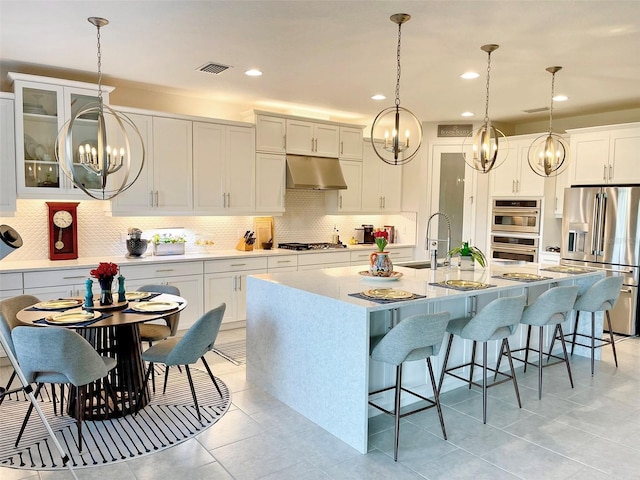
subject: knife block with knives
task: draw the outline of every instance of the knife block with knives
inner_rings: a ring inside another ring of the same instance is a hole
[[[253,251],[253,246],[255,242],[256,238],[253,234],[255,233],[248,230],[244,235],[238,242],[236,246],[236,250],[243,251]]]

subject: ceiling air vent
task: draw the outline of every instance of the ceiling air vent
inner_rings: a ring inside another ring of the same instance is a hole
[[[522,110],[526,113],[530,114],[534,113],[538,113],[542,112],[549,111],[549,107],[541,107],[539,108],[530,109],[526,110]]]
[[[196,69],[199,71],[212,74],[219,74],[232,67],[230,66],[217,63],[213,62],[209,62]]]

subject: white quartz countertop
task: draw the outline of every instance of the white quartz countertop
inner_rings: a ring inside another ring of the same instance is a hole
[[[398,266],[393,269],[403,274],[399,280],[391,281],[375,280],[359,275],[364,266],[339,267],[308,271],[287,272],[252,275],[251,278],[276,283],[299,290],[363,307],[369,311],[388,310],[391,304],[394,308],[409,304],[426,303],[456,297],[462,298],[498,290],[513,289],[521,289],[527,286],[550,283],[559,279],[578,278],[596,275],[601,277],[602,271],[594,270],[588,273],[578,274],[561,273],[543,270],[551,266],[528,263],[523,265],[512,265],[508,266],[493,264],[484,269],[477,268],[472,271],[462,271],[455,267],[441,267],[434,271],[429,269],[414,269]],[[380,303],[354,297],[349,295],[374,288],[391,288],[427,296],[425,298],[389,303]],[[484,289],[463,291],[432,285],[433,283],[456,279],[482,282],[496,287]],[[505,273],[526,273],[539,275],[548,279],[531,282],[516,281],[497,277]]]
[[[299,251],[278,248],[269,250],[257,249],[245,252],[233,249],[227,250],[215,250],[199,253],[192,253],[181,255],[164,255],[156,256],[149,254],[142,257],[113,256],[97,257],[82,257],[72,260],[29,260],[11,261],[9,256],[0,262],[0,273],[7,273],[54,269],[69,269],[81,267],[95,267],[101,262],[110,262],[126,266],[161,263],[200,261],[236,258],[245,258],[269,256],[296,255],[302,255],[334,252],[365,251],[374,251],[376,246],[368,245],[348,245],[347,248],[335,249],[337,248]],[[413,244],[398,244],[389,244],[386,249],[393,249],[405,247],[414,248]]]

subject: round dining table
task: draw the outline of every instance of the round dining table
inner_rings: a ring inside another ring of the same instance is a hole
[[[87,322],[56,322],[56,315],[64,312],[36,308],[43,302],[25,308],[18,312],[17,317],[21,322],[43,327],[56,326],[74,329],[92,345],[100,355],[116,358],[116,367],[110,371],[106,377],[87,386],[87,402],[84,415],[84,420],[100,420],[117,417],[137,412],[149,402],[150,397],[148,388],[144,381],[145,373],[140,337],[139,324],[148,321],[157,320],[181,311],[187,306],[187,302],[183,297],[167,294],[156,294],[149,292],[150,296],[128,301],[101,307],[97,298],[93,312],[99,312],[100,316]],[[75,396],[72,385],[67,411],[71,416],[75,415]],[[77,299],[80,305],[64,310],[66,315],[83,309],[82,299]],[[112,389],[105,389],[104,381],[108,382]],[[137,292],[130,292],[134,298]]]

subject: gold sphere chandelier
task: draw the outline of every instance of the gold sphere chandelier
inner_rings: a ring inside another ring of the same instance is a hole
[[[546,67],[546,71],[552,74],[551,93],[549,124],[549,131],[547,135],[542,135],[535,139],[529,148],[528,153],[528,163],[533,172],[542,177],[553,177],[558,175],[565,171],[569,163],[569,148],[566,142],[560,135],[553,133],[552,128],[552,122],[555,80],[555,74],[563,68],[559,66]]]
[[[421,147],[423,131],[421,123],[413,113],[400,105],[400,88],[401,66],[400,58],[401,52],[401,30],[402,24],[407,22],[411,17],[407,14],[394,14],[389,19],[398,26],[397,61],[397,70],[395,96],[395,105],[381,111],[375,118],[371,128],[371,140],[374,151],[379,158],[390,165],[402,165],[412,160]]]
[[[463,143],[463,157],[468,166],[482,173],[487,173],[502,164],[506,158],[506,154],[501,156],[500,161],[498,161],[499,152],[499,144],[504,143],[504,152],[508,152],[508,144],[505,134],[494,127],[491,123],[488,112],[489,108],[489,103],[491,60],[491,53],[498,49],[500,45],[492,44],[482,45],[481,50],[488,54],[487,66],[485,113],[483,125],[478,129],[472,132],[465,139]],[[471,143],[471,158],[464,152],[468,147]]]
[[[87,105],[79,110],[61,129],[56,140],[55,150],[56,158],[62,170],[75,186],[94,199],[105,200],[113,198],[130,187],[139,177],[144,165],[145,151],[142,136],[133,121],[123,114],[117,112],[103,102],[101,60],[100,28],[109,23],[107,19],[96,17],[91,17],[87,20],[97,28],[98,101]],[[74,125],[86,125],[92,122],[96,124],[96,137],[89,140],[73,138]],[[135,141],[139,143],[140,159],[132,162],[131,143],[128,133],[133,133]],[[132,170],[132,163],[136,164],[136,171]]]

